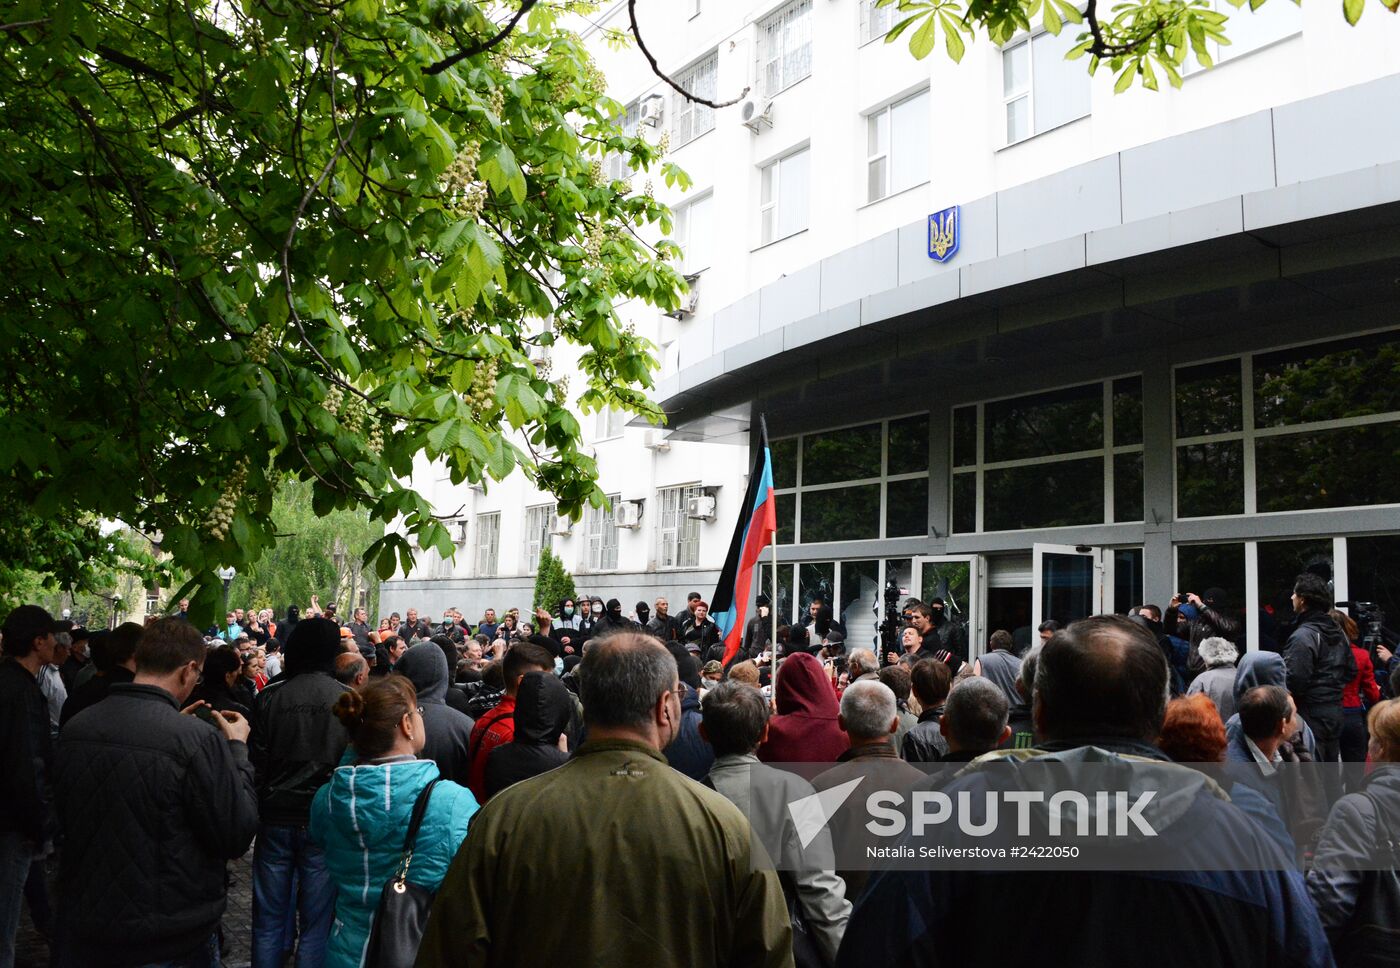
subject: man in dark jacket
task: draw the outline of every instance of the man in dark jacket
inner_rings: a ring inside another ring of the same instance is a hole
[[[570,754],[560,746],[561,737],[569,725],[575,709],[573,697],[559,679],[550,672],[532,671],[524,675],[517,690],[513,740],[488,751],[485,776],[485,791],[488,799],[509,786],[553,769],[568,761]]]
[[[449,671],[444,651],[435,641],[417,643],[406,651],[393,672],[403,675],[413,683],[421,707],[425,733],[425,744],[418,758],[434,760],[443,778],[464,785],[468,782],[469,744],[474,722],[470,717],[447,705],[445,701],[449,688]]]
[[[40,670],[53,659],[56,624],[48,612],[38,606],[26,605],[12,610],[0,631],[0,749],[0,965],[13,965],[24,883],[39,847],[53,832],[53,813],[48,790],[48,773],[52,764],[52,746],[48,705],[36,681]]]
[[[1239,645],[1245,632],[1239,619],[1226,611],[1227,595],[1223,589],[1214,587],[1206,590],[1204,597],[1188,592],[1185,597],[1175,596],[1171,599],[1163,624],[1167,635],[1180,634],[1181,619],[1186,619],[1185,638],[1189,640],[1189,653],[1187,661],[1188,674],[1193,677],[1205,669],[1205,665],[1198,652],[1200,643],[1208,637],[1223,637]]]
[[[664,643],[678,640],[681,624],[680,620],[669,614],[669,602],[664,596],[656,599],[654,605],[655,609],[650,619],[645,623],[645,631],[659,639]]]
[[[90,634],[85,627],[75,626],[69,632],[71,642],[67,659],[60,665],[60,674],[67,692],[71,695],[76,686],[78,674],[91,662],[88,653]]]
[[[1135,868],[1130,850],[1146,841],[1127,836],[1106,846],[1103,839],[1070,838],[1068,843],[1088,843],[1112,869],[1084,870],[1066,866],[989,871],[944,866],[922,870],[886,869],[876,874],[855,908],[844,939],[837,965],[1045,965],[1047,938],[1055,938],[1054,963],[1176,968],[1186,964],[1248,966],[1331,965],[1327,941],[1300,877],[1270,838],[1202,774],[1171,762],[1153,745],[1165,717],[1168,675],[1161,649],[1144,628],[1117,616],[1099,616],[1073,623],[1044,646],[1037,668],[1034,715],[1041,749],[1003,754],[985,768],[968,768],[941,790],[953,803],[983,804],[1026,786],[1025,770],[1044,777],[1037,761],[1059,771],[1094,762],[1116,770],[1136,803],[1146,788],[1157,792],[1140,812],[1154,833],[1151,850],[1171,850],[1174,870],[1160,872]],[[900,842],[924,850],[986,846],[990,841],[962,833],[960,816],[941,824],[933,834]],[[1094,924],[1134,925],[1131,931],[1098,931],[1084,921],[1091,911]],[[1008,930],[1005,902],[1016,898],[1016,930]]]
[[[674,739],[663,751],[668,762],[671,766],[692,779],[701,780],[708,774],[715,758],[714,749],[700,736],[701,714],[701,705],[698,692],[701,680],[699,664],[693,655],[676,656],[679,678],[685,692],[680,701],[681,715],[678,733]]]
[[[60,716],[60,727],[79,712],[105,699],[113,685],[132,682],[135,675],[135,652],[144,629],[140,624],[128,622],[122,624],[93,643],[92,657],[96,672],[69,694]]]
[[[951,674],[946,664],[935,660],[915,663],[910,672],[912,691],[922,710],[916,723],[904,737],[901,752],[903,759],[909,762],[938,762],[948,753],[948,742],[942,737],[940,721],[951,685]]]
[[[619,599],[614,598],[607,600],[605,612],[593,633],[594,638],[625,632],[637,631],[638,626],[622,614],[622,607]]]
[[[282,968],[291,936],[287,918],[299,917],[298,965],[314,966],[322,963],[336,896],[321,849],[310,841],[307,831],[312,798],[340,762],[347,745],[346,732],[331,710],[344,689],[333,677],[334,658],[343,652],[337,623],[322,618],[301,619],[287,645],[283,682],[267,685],[255,702],[250,752],[256,774],[260,816],[253,866],[252,968]]]
[[[1293,696],[1300,714],[1310,727],[1317,741],[1317,762],[1337,762],[1340,757],[1340,738],[1343,722],[1341,702],[1344,688],[1356,673],[1355,661],[1344,633],[1328,613],[1332,606],[1332,598],[1325,579],[1310,573],[1297,576],[1292,601],[1296,617],[1283,648],[1288,690]]]
[[[137,648],[135,681],[114,685],[107,700],[73,718],[63,729],[55,761],[55,798],[65,834],[59,879],[62,948],[58,959],[63,968],[160,963],[205,966],[218,965],[217,933],[226,902],[225,863],[246,853],[257,828],[257,798],[247,751],[248,722],[236,712],[212,713],[207,722],[179,712],[199,677],[207,652],[199,631],[181,619],[165,618],[146,629]]]

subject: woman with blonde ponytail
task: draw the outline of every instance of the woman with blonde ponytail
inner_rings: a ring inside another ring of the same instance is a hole
[[[415,802],[427,786],[434,781],[407,872],[407,882],[432,890],[438,888],[478,806],[470,790],[441,778],[434,762],[416,758],[424,746],[425,731],[416,693],[407,677],[390,676],[372,680],[361,691],[347,690],[337,701],[333,711],[345,726],[351,740],[350,763],[335,770],[329,782],[317,792],[311,809],[310,837],[323,848],[331,877],[337,888],[336,912],[324,962],[330,968],[358,968],[363,964],[368,936],[384,885],[396,871],[403,857],[404,840]]]

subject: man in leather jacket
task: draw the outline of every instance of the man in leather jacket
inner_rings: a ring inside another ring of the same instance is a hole
[[[1241,621],[1225,611],[1228,605],[1225,590],[1218,588],[1209,588],[1203,598],[1193,593],[1187,593],[1184,600],[1179,595],[1172,597],[1163,623],[1167,633],[1172,634],[1178,627],[1179,620],[1184,617],[1187,622],[1187,634],[1181,635],[1191,643],[1186,667],[1193,677],[1207,668],[1198,651],[1200,643],[1206,638],[1218,636],[1232,641],[1239,647],[1244,631]]]

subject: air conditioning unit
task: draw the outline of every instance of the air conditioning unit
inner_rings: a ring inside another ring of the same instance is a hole
[[[641,104],[640,123],[653,127],[658,127],[662,119],[664,111],[665,98],[657,93],[645,98]]]
[[[453,522],[454,528],[453,540],[455,545],[462,546],[466,545],[468,539],[469,522],[466,518]]]
[[[567,515],[554,515],[553,524],[550,530],[551,535],[560,536],[567,536],[571,534],[573,525],[572,521]]]
[[[618,504],[615,513],[615,523],[617,527],[633,529],[640,527],[642,512],[642,504],[637,501],[625,501]]]
[[[474,482],[469,485],[470,489],[477,494],[485,494],[486,490],[485,482]]]
[[[653,429],[649,429],[645,433],[643,441],[643,445],[646,449],[655,450],[659,452],[667,452],[672,448],[669,442],[663,435],[662,431]]]
[[[761,126],[772,127],[773,102],[763,97],[756,96],[747,98],[741,103],[739,114],[741,123],[753,133],[758,134]]]
[[[713,495],[703,494],[687,498],[686,507],[686,518],[693,519],[711,521],[715,519],[716,499]]]
[[[665,314],[669,317],[678,320],[684,319],[693,316],[698,308],[699,296],[698,285],[700,274],[686,274],[687,290],[682,294],[680,303],[676,309]]]

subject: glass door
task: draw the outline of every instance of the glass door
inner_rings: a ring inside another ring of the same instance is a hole
[[[1088,548],[1084,550],[1071,546],[1035,544],[1033,548],[1033,604],[1032,629],[1036,628],[1045,621],[1053,619],[1063,627],[1073,621],[1100,613],[1103,609],[1103,583],[1104,569],[1101,549]]]
[[[915,558],[912,593],[925,603],[932,605],[937,598],[943,601],[944,620],[949,626],[947,637],[940,635],[960,655],[970,659],[981,653],[984,636],[981,626],[981,604],[983,593],[978,556],[940,556]]]

